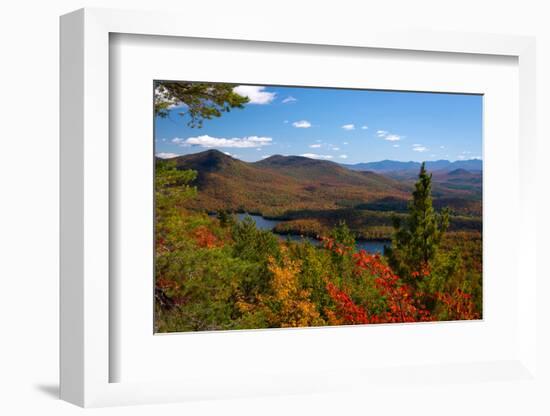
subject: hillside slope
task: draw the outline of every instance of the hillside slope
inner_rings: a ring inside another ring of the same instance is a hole
[[[190,202],[190,207],[212,211],[223,209],[259,212],[265,215],[280,215],[289,210],[314,209],[331,209],[351,206],[385,197],[407,198],[407,189],[399,181],[370,172],[355,172],[344,168],[333,162],[320,161],[297,156],[274,156],[256,163],[243,162],[216,150],[209,150],[203,152],[174,158],[179,169],[192,169],[198,172],[196,184],[200,192],[197,198]]]
[[[381,173],[369,171],[355,171],[333,162],[312,159],[299,156],[284,156],[276,155],[254,163],[242,162],[215,149],[173,158],[179,169],[193,169],[199,173],[195,183],[199,190],[199,195],[188,203],[189,208],[210,211],[229,210],[261,213],[265,216],[284,216],[288,213],[305,210],[363,209],[381,211],[405,211],[418,172],[414,170],[396,171]],[[442,170],[433,172],[433,185],[434,205],[439,208],[449,205],[456,213],[468,215],[481,215],[482,172],[458,168],[450,171]]]

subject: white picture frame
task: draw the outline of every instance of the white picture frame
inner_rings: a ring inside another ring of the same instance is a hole
[[[83,9],[61,17],[61,335],[61,398],[84,407],[189,400],[200,398],[240,397],[267,394],[322,392],[376,384],[376,380],[391,384],[392,377],[408,374],[427,382],[459,380],[479,384],[489,374],[501,374],[504,380],[537,383],[536,339],[536,250],[527,244],[519,244],[517,270],[523,272],[518,288],[516,317],[519,329],[517,353],[506,360],[422,365],[399,370],[387,368],[350,370],[345,368],[331,370],[330,377],[320,379],[316,373],[291,374],[282,373],[261,381],[245,382],[223,377],[215,381],[207,377],[196,377],[175,381],[111,382],[110,367],[118,358],[110,348],[110,310],[113,306],[109,279],[111,263],[109,250],[110,206],[110,172],[113,168],[109,153],[109,35],[116,33],[178,37],[270,42],[293,44],[438,52],[436,53],[502,55],[517,58],[519,67],[519,178],[520,194],[518,224],[519,242],[536,241],[535,190],[531,178],[535,170],[536,113],[535,42],[533,38],[516,36],[458,33],[439,33],[353,28],[328,35],[323,27],[312,24],[307,32],[287,27],[285,31],[268,24],[248,30],[245,35],[234,32],[232,22],[225,22],[221,17],[211,29],[177,14],[91,9]],[[300,336],[314,336],[311,332]]]

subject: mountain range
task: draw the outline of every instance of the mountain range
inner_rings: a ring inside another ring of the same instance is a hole
[[[370,209],[384,211],[405,210],[420,166],[418,162],[404,162],[386,161],[364,164],[348,166],[329,161],[312,159],[300,156],[287,156],[275,155],[257,162],[245,162],[213,149],[198,153],[181,156],[171,159],[179,169],[193,169],[199,173],[195,183],[199,191],[197,197],[189,201],[189,208],[211,211],[226,209],[260,213],[265,216],[284,216],[291,212],[307,210]],[[433,193],[435,206],[449,205],[459,213],[481,213],[481,164],[438,161],[427,167],[444,167],[433,171]],[[371,169],[365,171],[367,164]],[[388,170],[393,166],[396,170]]]
[[[411,161],[407,162],[388,160],[382,160],[382,161],[342,165],[349,169],[360,171],[387,172],[391,172],[408,171],[413,170],[418,172],[422,163]],[[478,159],[470,159],[468,160],[459,160],[452,162],[447,160],[427,161],[425,163],[426,169],[430,171],[450,171],[458,169],[474,172],[482,172],[482,160]]]

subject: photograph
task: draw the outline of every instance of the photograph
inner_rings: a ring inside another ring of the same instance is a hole
[[[550,293],[550,237],[550,167],[550,32],[548,1],[475,1],[446,4],[440,1],[288,1],[214,0],[210,1],[90,0],[86,2],[25,0],[3,2],[1,32],[4,82],[1,213],[3,342],[0,363],[3,380],[0,416],[52,415],[63,416],[109,416],[191,415],[196,416],[347,416],[369,414],[384,416],[550,416],[550,308],[545,294]]]
[[[152,91],[154,130],[154,228],[154,333],[215,331],[476,320],[483,319],[483,232],[483,94],[380,90],[171,80],[154,80]]]

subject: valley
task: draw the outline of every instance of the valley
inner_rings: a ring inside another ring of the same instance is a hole
[[[352,169],[348,166],[329,161],[310,159],[305,157],[275,155],[254,163],[241,161],[216,150],[209,150],[172,159],[180,170],[193,169],[198,175],[195,184],[199,192],[197,196],[186,203],[186,208],[210,213],[224,211],[242,213],[246,212],[277,221],[273,231],[280,234],[302,235],[314,238],[325,234],[343,220],[360,240],[389,240],[392,233],[392,219],[406,216],[408,203],[418,173],[416,162],[392,162],[381,165],[363,164],[362,168],[370,167],[379,171]],[[440,161],[431,165],[440,169],[432,172],[434,207],[438,210],[448,207],[450,211],[450,232],[463,231],[481,233],[482,195],[482,177],[480,161],[469,163]],[[388,164],[395,170],[388,170]]]

